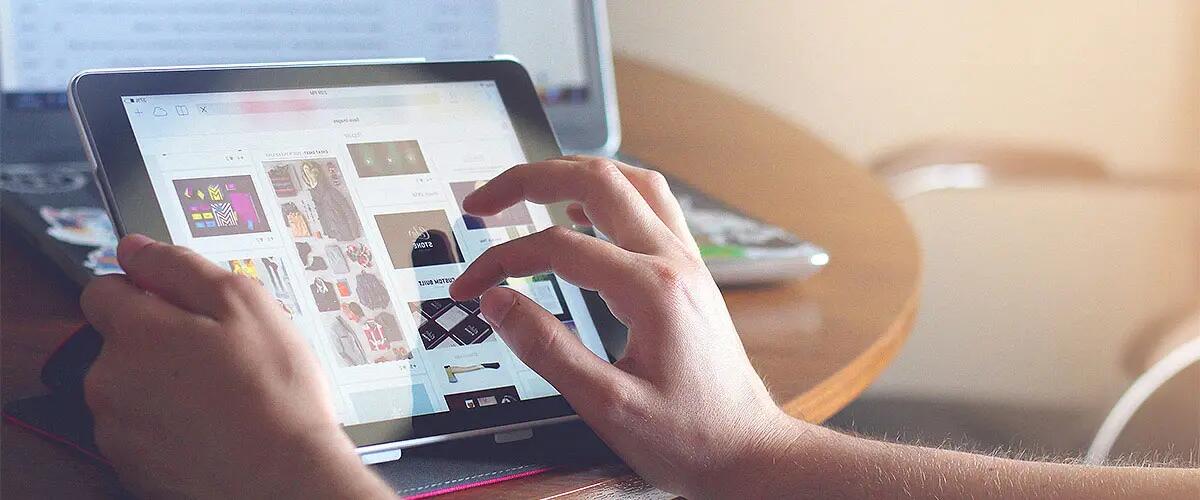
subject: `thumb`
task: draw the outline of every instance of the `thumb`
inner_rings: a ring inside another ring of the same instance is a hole
[[[586,395],[602,387],[611,386],[614,379],[624,374],[588,349],[575,334],[541,306],[522,294],[504,287],[492,287],[481,296],[481,309],[484,317],[493,327],[517,356],[527,365],[543,377],[574,405],[588,400]]]

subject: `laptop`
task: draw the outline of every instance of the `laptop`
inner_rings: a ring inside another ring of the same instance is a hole
[[[148,8],[144,2],[133,0],[82,3],[0,0],[0,207],[6,223],[12,223],[77,283],[83,284],[96,275],[117,272],[113,233],[67,107],[66,86],[73,74],[87,68],[415,57],[430,60],[486,59],[496,54],[514,54],[530,71],[564,152],[619,157],[620,131],[605,2],[601,0],[427,0],[315,2],[222,4],[218,9],[212,0],[183,0]],[[808,277],[830,260],[824,250],[784,230],[750,218],[674,179],[669,179],[717,283],[731,285]],[[164,114],[188,111],[163,109]]]

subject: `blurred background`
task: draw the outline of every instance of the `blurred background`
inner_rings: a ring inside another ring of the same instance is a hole
[[[1133,5],[1119,0],[990,1],[932,0],[919,1],[851,0],[838,2],[750,0],[705,2],[703,9],[686,0],[662,0],[650,7],[633,0],[611,0],[608,8],[616,53],[648,61],[718,84],[806,126],[864,165],[900,148],[935,138],[1004,140],[1055,147],[1096,156],[1114,173],[1130,176],[1199,171],[1200,161],[1200,4],[1191,0],[1154,0]]]
[[[1102,426],[1115,431],[1113,454],[1140,456],[1160,461],[1197,463],[1200,446],[1200,360],[1200,316],[1200,0],[907,0],[708,0],[607,0],[612,46],[618,60],[641,62],[712,85],[766,109],[816,136],[888,187],[905,210],[922,248],[923,278],[918,318],[900,354],[864,395],[830,421],[832,426],[878,437],[1029,455],[1080,456],[1092,447]],[[430,39],[455,38],[444,19],[478,17],[485,4],[417,2],[428,10]],[[29,19],[20,25],[70,26],[66,15],[40,15],[68,8],[61,3],[0,1],[0,8],[20,3]],[[561,21],[571,3],[506,0],[502,11],[536,13]],[[512,25],[500,28],[515,46],[547,46],[538,31],[522,29],[531,15],[511,15]],[[58,133],[71,139],[50,145],[82,158],[65,116],[65,95],[57,88]],[[284,1],[276,14],[287,16],[290,8],[327,17],[326,5]],[[371,23],[351,23],[388,42],[406,41]],[[179,5],[151,9],[133,5],[166,23]],[[1108,416],[1128,413],[1129,426],[1103,426]],[[396,7],[397,3],[364,2],[368,12]],[[90,15],[113,8],[112,4],[84,3]],[[466,25],[464,39],[485,38],[476,25]],[[572,86],[589,79],[568,63]],[[557,92],[560,105],[585,92]],[[9,61],[21,44],[0,46]],[[198,49],[188,63],[216,55]],[[6,141],[6,154],[26,144]],[[19,18],[4,10],[0,22]],[[572,39],[566,27],[554,35]]]
[[[610,0],[609,8],[616,55],[654,63],[725,88],[808,129],[887,183],[903,204],[923,246],[925,273],[919,318],[900,356],[861,399],[833,419],[832,425],[872,435],[1022,453],[1078,456],[1086,451],[1102,421],[1133,381],[1189,339],[1200,337],[1200,201],[1200,1],[1170,0],[1133,3],[1117,0],[919,1],[852,0],[839,2],[750,0],[734,2],[657,1]],[[1200,438],[1200,370],[1193,365],[1154,390],[1113,449],[1165,461],[1194,461]]]

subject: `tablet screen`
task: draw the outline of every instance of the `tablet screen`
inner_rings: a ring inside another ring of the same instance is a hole
[[[466,215],[460,209],[463,197],[489,178],[526,159],[495,83],[488,81],[121,97],[171,238],[233,272],[252,278],[266,288],[311,344],[328,376],[340,420],[348,426],[434,413],[463,411],[559,394],[554,388],[515,357],[481,316],[478,301],[456,302],[448,298],[448,284],[488,247],[549,227],[557,221],[546,207],[525,202],[488,218]],[[599,356],[605,352],[579,289],[548,274],[506,281],[554,314]]]

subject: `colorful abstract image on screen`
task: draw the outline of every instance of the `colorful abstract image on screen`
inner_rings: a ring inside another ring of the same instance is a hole
[[[190,231],[193,237],[204,237],[258,233],[271,231],[250,175],[180,179],[173,181],[179,201],[187,219]]]

